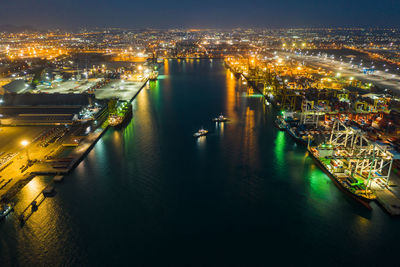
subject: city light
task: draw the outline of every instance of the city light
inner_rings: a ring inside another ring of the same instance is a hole
[[[25,147],[29,145],[29,141],[26,140],[22,140],[21,143],[22,146]]]

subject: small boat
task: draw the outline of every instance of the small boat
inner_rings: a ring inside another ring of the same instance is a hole
[[[207,135],[208,134],[208,130],[206,130],[202,128],[203,129],[201,129],[194,134],[193,136],[197,138],[203,136]]]
[[[213,121],[216,122],[220,123],[221,122],[225,122],[229,120],[229,119],[225,117],[221,114],[219,117],[215,118],[213,118]]]
[[[2,206],[0,210],[0,220],[6,217],[12,210],[12,206],[11,206],[7,204],[6,204]]]

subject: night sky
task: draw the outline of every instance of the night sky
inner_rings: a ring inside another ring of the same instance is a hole
[[[173,0],[169,1],[155,0],[148,1],[110,0],[0,0],[0,25],[8,24],[21,26],[26,25],[41,28],[59,28],[74,29],[84,26],[92,27],[97,26],[102,27],[106,26],[115,27],[137,28],[148,27],[162,28],[179,27],[207,27],[222,28],[245,27],[289,27],[350,26],[400,26],[400,0],[332,0],[328,1],[320,0],[232,0],[228,1],[216,0]]]

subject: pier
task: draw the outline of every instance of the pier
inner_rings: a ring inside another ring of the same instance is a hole
[[[398,154],[394,154],[382,147],[374,144],[365,137],[361,130],[354,130],[346,126],[336,119],[334,124],[330,133],[330,143],[335,147],[346,150],[345,154],[325,157],[328,159],[349,162],[349,168],[355,168],[356,172],[361,174],[370,173],[366,186],[376,195],[376,202],[389,214],[395,216],[400,215],[400,192],[397,193],[400,179],[393,179],[397,175],[391,172],[392,164],[394,159],[399,159]],[[301,100],[305,97],[306,88],[300,89],[289,89],[281,79],[277,78],[277,73],[269,72],[267,68],[262,69],[249,60],[243,59],[237,59],[233,60],[228,58],[225,62],[225,67],[231,71],[236,78],[242,78],[246,80],[249,86],[260,93],[278,109],[283,110],[300,110],[301,117],[299,121],[304,124],[310,124],[319,127],[319,118],[326,115],[333,116],[339,116],[344,113],[336,110],[329,110],[321,108],[317,109],[314,105],[314,101]],[[338,96],[338,90],[331,89],[323,91],[323,99],[327,99]],[[370,111],[369,114],[378,112],[378,107],[375,107],[375,111]],[[359,111],[361,115],[367,114],[363,111]],[[323,100],[316,98],[318,103]],[[389,186],[389,179],[391,179],[390,185],[393,187]],[[382,112],[387,112],[387,110],[382,110]],[[357,111],[354,116],[358,116]],[[353,113],[348,112],[351,116]]]

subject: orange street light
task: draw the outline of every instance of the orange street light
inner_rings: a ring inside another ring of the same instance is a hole
[[[25,140],[23,140],[22,142],[21,140],[21,144],[25,149],[26,147],[27,160],[29,164],[30,161],[28,149],[29,141]]]

